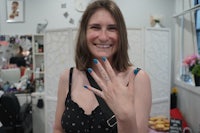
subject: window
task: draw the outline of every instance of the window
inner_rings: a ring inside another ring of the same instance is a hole
[[[195,13],[195,25],[196,29],[197,41],[198,49],[199,55],[200,53],[200,9],[198,9]],[[194,3],[195,5],[200,4],[200,0],[194,0]]]

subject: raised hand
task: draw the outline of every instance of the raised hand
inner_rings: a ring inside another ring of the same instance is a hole
[[[135,108],[134,103],[135,99],[134,92],[134,84],[133,82],[135,77],[133,71],[130,75],[129,78],[128,85],[125,85],[121,79],[121,78],[117,76],[117,75],[111,66],[108,60],[104,57],[101,59],[103,60],[103,64],[102,64],[96,59],[93,60],[93,61],[98,69],[100,75],[98,75],[90,68],[88,68],[88,71],[95,80],[102,90],[101,91],[97,89],[90,86],[86,86],[89,90],[93,92],[97,95],[104,99],[107,104],[116,116],[117,119],[122,119],[120,120],[127,119],[130,115],[128,114],[133,114]]]

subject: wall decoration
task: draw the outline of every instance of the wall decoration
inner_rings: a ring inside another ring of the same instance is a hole
[[[70,24],[74,24],[74,19],[72,18],[70,18],[69,22]]]
[[[153,15],[151,16],[150,17],[150,23],[151,27],[159,28],[164,27],[161,23],[161,21],[163,18],[163,16],[161,15]]]
[[[70,15],[69,14],[68,12],[64,12],[63,16],[66,18]]]
[[[62,3],[61,6],[61,8],[66,8],[67,6],[67,4],[66,3]]]
[[[48,24],[48,20],[45,19],[45,23],[39,23],[38,22],[36,31],[39,35],[40,33],[44,33],[44,32]]]
[[[88,4],[91,0],[75,0],[75,9],[79,12],[84,12]]]
[[[7,8],[7,22],[24,22],[24,0],[7,0],[6,6]]]

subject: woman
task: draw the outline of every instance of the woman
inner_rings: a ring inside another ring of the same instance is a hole
[[[75,57],[76,67],[72,70],[66,70],[61,75],[58,88],[58,94],[56,114],[55,120],[54,133],[60,133],[64,132],[69,133],[83,133],[87,132],[92,133],[104,133],[108,132],[113,133],[148,133],[148,120],[151,107],[151,94],[150,81],[148,75],[143,70],[137,69],[130,63],[127,51],[128,49],[128,45],[126,28],[124,20],[120,10],[114,2],[109,0],[97,0],[90,4],[89,5],[83,15],[80,25],[76,48],[76,53]],[[95,94],[102,98],[103,100],[112,112],[114,117],[110,117],[112,122],[108,118],[104,107],[95,95]],[[92,76],[101,89],[99,91],[97,86],[91,86],[87,76]],[[86,70],[89,74],[87,75]]]
[[[25,57],[23,53],[23,49],[22,46],[20,46],[16,49],[16,53],[15,56],[10,58],[10,64],[16,64],[18,68],[19,67],[26,67],[26,62]]]

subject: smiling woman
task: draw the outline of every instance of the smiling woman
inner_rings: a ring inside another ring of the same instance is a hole
[[[150,115],[151,103],[151,89],[149,77],[146,72],[133,66],[129,60],[128,51],[128,43],[126,27],[122,14],[118,6],[112,0],[98,0],[89,4],[84,13],[81,20],[79,30],[76,46],[75,56],[76,68],[70,68],[70,70],[65,70],[61,75],[58,87],[58,93],[57,106],[55,120],[54,133],[59,133],[64,132],[68,133],[81,132],[87,132],[94,133],[98,132],[119,133],[148,133],[148,119]],[[96,84],[97,85],[92,84],[91,80]]]
[[[112,55],[113,55],[116,53],[118,45],[118,32],[115,20],[113,18],[109,12],[107,10],[103,9],[99,9],[93,14],[88,23],[87,32],[87,43],[89,50],[93,56],[97,58],[106,57],[110,57],[109,60],[111,60],[113,59]],[[104,18],[109,18],[105,21],[104,22]]]

